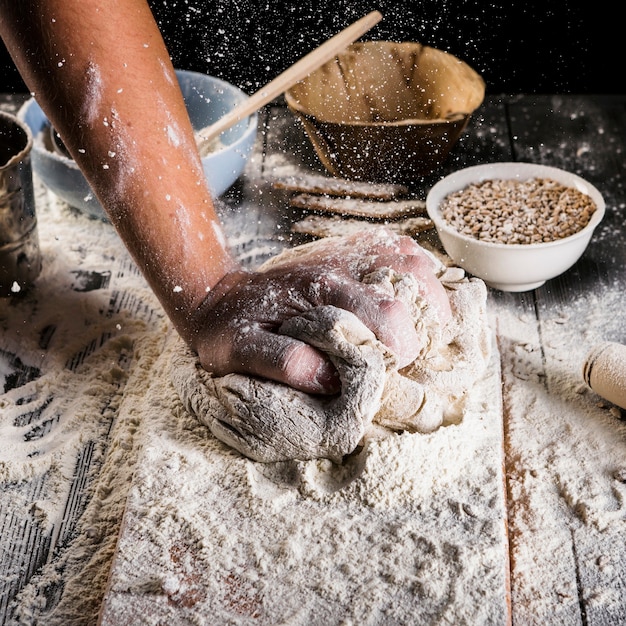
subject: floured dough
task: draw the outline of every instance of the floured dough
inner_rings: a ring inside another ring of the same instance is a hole
[[[394,356],[355,315],[332,306],[319,306],[285,322],[279,332],[304,341],[327,353],[339,372],[343,389],[338,396],[313,396],[276,382],[239,374],[216,377],[205,371],[181,339],[171,362],[170,373],[172,381],[185,407],[210,429],[214,436],[252,459],[267,462],[297,459],[327,458],[337,461],[357,448],[365,437],[381,437],[392,431],[430,432],[444,425],[461,422],[466,393],[487,368],[491,345],[486,314],[486,286],[480,279],[467,279],[460,268],[445,268],[442,264],[440,278],[449,295],[453,317],[444,328],[419,294],[418,281],[411,275],[399,274],[387,268],[380,269],[365,277],[363,281],[383,286],[408,306],[418,331],[426,336],[424,352],[409,366],[399,370]],[[261,268],[272,267],[299,252],[294,249],[276,257]]]
[[[182,343],[172,365],[172,379],[188,409],[210,428],[215,436],[253,459],[265,461],[326,457],[338,459],[355,448],[381,402],[385,381],[384,355],[373,334],[352,313],[330,306],[314,309],[285,323],[280,331],[312,344],[328,353],[338,370],[342,381],[342,393],[337,397],[312,396],[278,383],[238,374],[214,377],[205,372]]]

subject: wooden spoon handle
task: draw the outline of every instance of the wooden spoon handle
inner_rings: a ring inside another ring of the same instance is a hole
[[[355,41],[382,19],[382,14],[377,11],[372,11],[334,36],[306,55],[216,122],[197,132],[196,136],[200,155],[205,156],[211,141],[233,125],[243,119],[271,101],[326,62],[333,58],[346,47]]]

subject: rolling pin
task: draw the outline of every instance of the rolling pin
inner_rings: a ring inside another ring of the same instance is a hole
[[[613,342],[604,342],[591,349],[587,356],[583,366],[583,378],[586,384],[598,395],[621,408],[626,410],[626,345]]]

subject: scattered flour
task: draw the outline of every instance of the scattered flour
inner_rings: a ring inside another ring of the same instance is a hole
[[[50,624],[95,623],[106,581],[135,461],[136,430],[134,406],[142,395],[151,364],[159,353],[168,324],[158,304],[110,225],[74,213],[36,184],[36,197],[43,268],[32,293],[0,301],[0,380],[3,392],[0,396],[0,548],[2,571],[0,582],[0,623],[45,623]]]
[[[227,624],[301,622],[313,611],[323,623],[333,623],[328,611],[342,624],[447,623],[506,623],[506,517],[509,529],[511,598],[514,621],[519,624],[580,623],[583,599],[586,623],[625,623],[626,429],[623,413],[585,388],[579,371],[588,349],[605,340],[625,342],[622,284],[606,284],[558,310],[526,300],[488,302],[500,354],[474,389],[462,420],[428,434],[398,434],[371,442],[341,465],[322,460],[259,464],[244,458],[208,435],[206,428],[184,411],[164,371],[174,338],[154,299],[109,226],[70,212],[38,187],[38,209],[44,266],[36,294],[16,303],[0,301],[0,376],[5,390],[0,397],[1,609],[9,624],[84,625],[122,623],[203,623],[208,615]],[[91,291],[81,290],[76,269],[110,274],[111,284]],[[503,502],[500,374],[503,380],[507,506]],[[15,388],[6,385],[18,369],[23,378]],[[9,355],[29,355],[29,361],[15,365]],[[65,506],[71,493],[81,505]],[[89,455],[88,471],[83,476],[80,466]],[[600,229],[597,237],[609,240],[610,232]]]
[[[249,460],[208,435],[205,427],[183,410],[170,384],[153,383],[148,394],[153,407],[143,424],[146,437],[130,496],[102,615],[102,625],[136,622],[140,615],[144,623],[202,623],[208,614],[215,624],[366,624],[455,623],[507,624],[507,577],[504,502],[501,478],[502,442],[498,367],[494,362],[471,395],[463,420],[428,434],[396,434],[369,441],[362,450],[339,463],[323,460],[260,463]],[[177,347],[173,337],[161,360],[167,364]]]
[[[502,364],[506,435],[506,460],[512,576],[512,606],[515,619],[524,624],[579,623],[581,598],[585,599],[588,623],[622,623],[626,617],[626,582],[623,577],[623,564],[626,560],[626,483],[620,477],[626,474],[626,425],[619,410],[595,394],[583,383],[582,369],[587,353],[594,345],[609,340],[625,341],[621,287],[615,285],[600,289],[557,310],[545,305],[538,310],[539,325],[534,315],[492,303],[497,315],[497,328]]]

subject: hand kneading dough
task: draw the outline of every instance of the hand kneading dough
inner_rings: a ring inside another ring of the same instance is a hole
[[[447,269],[441,264],[440,278],[449,295],[453,313],[453,319],[443,328],[419,294],[418,284],[412,275],[400,275],[389,269],[376,270],[363,281],[382,285],[409,306],[417,328],[426,338],[424,352],[409,366],[398,370],[394,356],[355,315],[332,306],[320,306],[285,322],[279,331],[311,344],[328,354],[339,372],[343,389],[338,396],[313,396],[272,381],[239,374],[216,377],[205,371],[182,340],[178,342],[170,366],[170,376],[184,406],[212,431],[214,436],[253,460],[268,462],[296,459],[328,458],[337,461],[355,450],[364,437],[383,436],[391,431],[430,432],[441,426],[462,421],[464,398],[474,382],[485,372],[490,356],[491,339],[486,316],[486,287],[480,279],[468,280],[458,268]],[[263,267],[276,266],[284,255],[279,255]],[[291,259],[295,249],[283,254]]]

